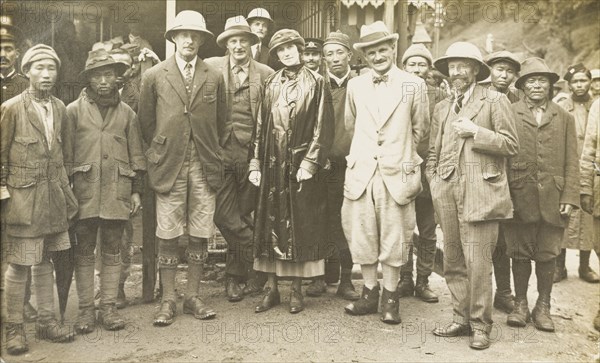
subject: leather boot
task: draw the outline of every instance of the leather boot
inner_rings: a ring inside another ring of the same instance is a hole
[[[382,311],[380,320],[385,323],[390,324],[397,324],[401,323],[401,319],[399,311],[399,300],[398,291],[391,292],[384,288],[382,296]]]
[[[266,311],[279,304],[281,301],[279,292],[277,288],[265,287],[264,290],[264,294],[262,298],[260,303],[255,307],[255,312],[258,313]]]
[[[292,286],[291,290],[290,299],[289,312],[293,314],[299,313],[300,312],[304,310],[304,304],[302,292],[298,289],[293,286]],[[324,285],[324,280],[323,283]]]
[[[589,283],[596,283],[600,282],[599,276],[593,271],[589,265],[589,262],[591,251],[580,250],[580,255],[579,274],[579,278]]]
[[[225,287],[227,299],[230,302],[237,302],[243,300],[243,293],[238,281],[237,277],[231,276],[227,276],[225,283]]]
[[[497,309],[509,314],[513,311],[515,307],[514,296],[510,292],[510,290],[498,290],[497,288],[494,298],[493,306]]]
[[[326,292],[326,284],[324,278],[324,276],[320,276],[318,277],[313,279],[313,281],[309,285],[306,290],[306,292],[307,296],[314,297],[319,297],[324,293]]]
[[[24,325],[15,323],[7,323],[6,328],[6,346],[7,352],[11,355],[19,355],[24,353],[29,350],[25,334]]]
[[[360,299],[360,295],[356,291],[354,286],[350,278],[350,273],[342,272],[342,276],[337,290],[336,295],[341,297],[346,300],[353,301]]]
[[[243,289],[243,295],[252,295],[262,291],[267,280],[267,277],[265,273],[252,270],[249,273],[249,278],[246,283],[245,287]]]
[[[506,245],[503,234],[499,233],[498,242],[495,250],[492,256],[493,264],[494,276],[496,284],[496,292],[494,298],[493,306],[497,309],[509,314],[514,308],[514,296],[512,296],[510,277],[511,268],[510,267],[510,259],[506,254]]]
[[[349,304],[345,308],[346,313],[353,315],[360,315],[373,314],[377,313],[379,301],[380,289],[379,283],[376,286],[369,290],[365,285],[363,288],[361,297],[359,300]]]
[[[102,253],[102,270],[100,276],[100,283],[101,295],[100,308],[98,316],[98,321],[105,329],[111,331],[120,330],[125,327],[125,321],[117,311],[116,304],[119,283],[121,271],[121,259],[120,254],[111,255],[111,254]]]
[[[537,329],[542,331],[553,332],[555,329],[550,313],[550,302],[553,280],[555,262],[553,258],[552,260],[543,262],[536,262],[536,272],[538,292],[539,296],[536,305],[532,311],[532,319]]]
[[[399,298],[411,296],[415,295],[414,294],[414,283],[412,279],[412,274],[410,275],[401,274],[401,277],[399,283],[398,281],[397,290]]]
[[[422,301],[430,303],[436,303],[439,301],[438,297],[430,288],[428,284],[428,276],[417,276],[416,284],[414,288],[414,292],[415,296],[421,299]]]
[[[528,284],[531,273],[531,261],[527,260],[520,260],[512,259],[512,269],[516,296],[515,299],[515,305],[513,311],[507,316],[507,323],[509,326],[524,327],[530,319],[530,315],[528,306],[527,297]]]
[[[116,304],[117,309],[121,309],[125,308],[128,304],[124,290],[124,283],[119,283]]]
[[[61,324],[54,318],[46,320],[38,320],[36,327],[36,338],[52,342],[59,343],[66,343],[74,341],[75,337],[75,332],[70,330],[68,327]]]
[[[566,249],[561,249],[561,252],[556,259],[556,264],[553,276],[553,282],[556,283],[561,281],[567,278],[567,271],[565,266],[566,256]]]
[[[78,334],[87,334],[94,331],[96,322],[96,315],[94,305],[94,262],[95,258],[93,254],[88,256],[76,256],[75,263],[75,274],[77,293],[79,300],[79,310],[77,320],[75,325],[75,329]]]

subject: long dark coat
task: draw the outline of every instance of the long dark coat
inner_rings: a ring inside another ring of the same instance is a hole
[[[2,184],[6,184],[10,194],[6,214],[7,233],[16,237],[37,237],[67,231],[69,226],[68,221],[77,214],[78,204],[70,188],[63,161],[61,130],[66,114],[65,106],[58,98],[51,97],[54,126],[53,136],[49,146],[45,136],[44,125],[32,102],[31,97],[26,91],[21,94],[3,103],[1,107],[0,160],[2,168]]]
[[[250,155],[250,171],[258,170],[262,171],[262,177],[255,215],[254,243],[256,256],[268,256],[297,262],[312,261],[324,258],[326,254],[326,200],[325,189],[319,179],[318,171],[325,166],[334,135],[334,122],[330,91],[324,79],[315,72],[303,67],[298,72],[295,80],[287,80],[282,69],[268,78],[265,83],[263,99],[260,107]],[[299,185],[296,181],[296,173],[299,167],[309,171],[315,176]]]

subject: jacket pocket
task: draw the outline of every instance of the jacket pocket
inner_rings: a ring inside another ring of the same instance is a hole
[[[33,148],[35,144],[39,142],[39,140],[35,138],[31,137],[26,137],[21,136],[13,138],[15,139],[11,146],[11,154],[15,155],[18,158],[19,162],[23,161],[27,162],[28,153],[29,149]]]
[[[132,186],[132,182],[131,178],[135,177],[136,173],[128,167],[119,164],[118,170],[119,168],[119,175],[117,189],[117,199],[125,202],[130,203],[131,199]]]
[[[210,94],[208,95],[204,95],[203,98],[203,102],[206,103],[213,103],[215,102],[217,98],[215,94],[211,95]]]
[[[166,141],[166,137],[162,135],[156,135],[153,139],[150,147],[146,150],[145,155],[148,161],[153,164],[159,164],[164,156],[165,150],[164,151]]]
[[[36,195],[37,188],[34,183],[33,185],[18,188],[8,187],[11,196],[8,202],[8,206],[6,216],[6,223],[10,225],[31,225]]]
[[[113,134],[113,135],[115,142],[113,143],[114,147],[113,154],[115,159],[126,163],[130,163],[129,162],[128,143],[126,138],[118,135]]]
[[[92,164],[82,164],[72,168],[73,182],[73,192],[77,199],[78,200],[83,200],[92,199],[94,192],[94,188],[96,187],[96,183],[100,183],[100,177],[94,177],[92,170]]]

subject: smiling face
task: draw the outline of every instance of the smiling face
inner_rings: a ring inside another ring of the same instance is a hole
[[[498,90],[503,92],[506,91],[516,76],[517,73],[516,68],[512,63],[504,61],[498,61],[491,66],[491,81],[494,87]]]
[[[183,59],[188,62],[192,60],[198,53],[198,50],[201,45],[204,44],[205,38],[200,32],[196,31],[185,30],[181,30],[174,33],[172,37],[173,42],[176,44],[177,54]]]
[[[257,19],[252,19],[249,24],[252,32],[256,34],[259,38],[262,41],[266,36],[268,32],[269,24],[267,20],[256,18]]]
[[[231,58],[235,64],[244,64],[250,59],[251,55],[251,42],[249,36],[241,35],[236,35],[228,38],[226,43],[226,47],[229,52]]]
[[[587,94],[590,89],[591,81],[585,73],[579,72],[574,74],[569,82],[569,88],[574,95],[578,97],[581,97]]]
[[[52,59],[42,59],[31,63],[26,73],[26,74],[30,81],[30,89],[36,92],[43,93],[49,93],[56,82],[58,71],[57,63]]]
[[[117,83],[117,75],[113,67],[105,67],[107,66],[92,70],[91,70],[88,76],[90,86],[94,92],[101,96],[111,95],[110,94],[115,91]]]
[[[549,96],[549,92],[551,84],[549,77],[542,75],[535,75],[535,74],[526,78],[523,83],[523,90],[526,97],[535,103],[539,103],[545,101]]]
[[[0,70],[3,74],[7,75],[8,73],[12,72],[15,66],[16,61],[19,56],[19,52],[14,42],[12,41],[2,41],[0,44]]]
[[[286,67],[296,65],[300,63],[300,54],[297,45],[293,43],[287,43],[277,47],[276,52],[279,59]]]
[[[462,58],[448,59],[448,69],[449,79],[453,89],[460,93],[464,93],[475,81],[480,69],[480,65],[471,60]]]
[[[347,73],[349,64],[352,54],[346,47],[339,44],[326,44],[323,49],[324,57],[329,71],[339,78],[343,77]]]
[[[404,67],[405,71],[412,73],[424,79],[426,79],[429,72],[430,65],[427,59],[421,56],[412,56],[406,60]]]
[[[305,50],[302,57],[306,67],[316,72],[319,68],[321,63],[321,52],[320,52],[313,50]]]
[[[383,42],[371,46],[365,47],[363,50],[366,60],[370,68],[371,68],[378,74],[382,75],[388,72],[392,67],[394,63],[394,57],[395,43],[391,42]]]

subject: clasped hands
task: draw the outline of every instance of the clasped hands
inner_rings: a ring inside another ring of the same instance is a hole
[[[465,117],[461,117],[456,120],[452,124],[456,133],[461,137],[464,138],[474,137],[478,130],[478,126],[469,119]]]
[[[299,168],[296,174],[296,178],[297,182],[300,182],[311,179],[313,176],[313,174],[307,170],[302,168]],[[262,177],[261,171],[258,171],[254,170],[256,171],[251,171],[249,174],[248,179],[254,186],[259,187],[261,182],[261,175]]]

